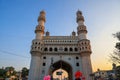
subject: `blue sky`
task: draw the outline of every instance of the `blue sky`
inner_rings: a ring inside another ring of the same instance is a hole
[[[69,0],[0,0],[0,51],[0,67],[4,66],[12,66],[19,70],[23,67],[29,67],[30,61],[30,50],[31,42],[35,37],[34,31],[37,24],[37,19],[41,10],[45,10],[46,14],[46,18],[45,31],[49,31],[51,36],[52,35],[65,35],[69,36],[73,30],[76,31],[77,29],[76,16],[76,12],[78,9],[81,10],[85,19],[85,24],[87,27],[88,33],[88,37],[91,41],[92,50],[93,54],[91,56],[92,63],[95,70],[98,68],[103,69],[110,69],[111,67],[111,63],[109,63],[108,59],[108,55],[113,51],[115,44],[118,41],[114,38],[113,38],[112,34],[118,31],[120,31],[120,5],[120,0]],[[16,54],[14,55],[10,55],[11,54]],[[10,54],[7,53],[9,52]],[[17,55],[19,56],[14,56]],[[107,65],[105,66],[102,65]]]

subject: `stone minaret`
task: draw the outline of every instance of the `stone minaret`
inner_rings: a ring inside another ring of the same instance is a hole
[[[43,34],[44,36],[44,23],[46,22],[45,13],[44,11],[41,11],[39,16],[38,19],[38,26],[37,24],[35,32],[36,34],[36,39],[42,40]]]
[[[31,61],[29,75],[28,80],[39,80],[40,76],[40,71],[41,59],[42,47],[43,43],[44,29],[44,24],[46,20],[45,16],[45,12],[43,11],[41,11],[39,16],[38,19],[38,26],[37,24],[35,32],[36,34],[36,38],[32,41],[31,52]]]
[[[82,63],[82,68],[83,76],[87,77],[86,78],[86,80],[91,80],[90,75],[88,75],[92,73],[91,58],[90,60],[91,50],[90,41],[88,40],[86,36],[87,32],[86,26],[84,24],[84,17],[82,16],[82,12],[78,10],[76,14],[77,16],[76,21],[78,24],[77,31],[79,42],[78,40],[78,45],[80,52]]]

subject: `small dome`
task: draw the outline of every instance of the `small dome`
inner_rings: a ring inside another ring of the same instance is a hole
[[[39,12],[41,13],[39,14],[45,14],[45,11],[43,10]]]
[[[75,36],[76,34],[76,32],[74,30],[72,33],[72,36]]]
[[[46,35],[47,36],[51,35],[50,34],[47,30]]]

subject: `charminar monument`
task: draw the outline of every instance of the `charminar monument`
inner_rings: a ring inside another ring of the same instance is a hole
[[[91,53],[92,53],[90,44],[90,40],[88,40],[86,34],[87,36],[87,29],[84,23],[84,21],[85,21],[81,11],[78,10],[76,14],[76,21],[78,25],[77,27],[76,25],[77,30],[77,34],[73,31],[71,36],[51,36],[49,31],[45,32],[45,27],[48,27],[46,26],[45,25],[46,19],[46,15],[45,11],[41,11],[39,16],[38,19],[38,24],[35,29],[35,35],[36,33],[35,39],[32,40],[32,44],[30,54],[31,52],[31,59],[29,75],[28,80],[43,80],[44,76],[49,75],[54,76],[53,73],[54,72],[59,69],[61,69],[67,72],[68,74],[68,79],[66,80],[75,80],[75,72],[79,70],[86,79],[87,80],[91,80],[90,74],[92,73],[91,59],[90,57]],[[63,73],[61,72],[62,73],[58,75],[60,75]]]

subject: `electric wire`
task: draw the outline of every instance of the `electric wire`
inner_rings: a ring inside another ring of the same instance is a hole
[[[11,52],[0,50],[1,53],[3,53],[16,56],[24,58],[31,58],[26,56],[16,54]]]

